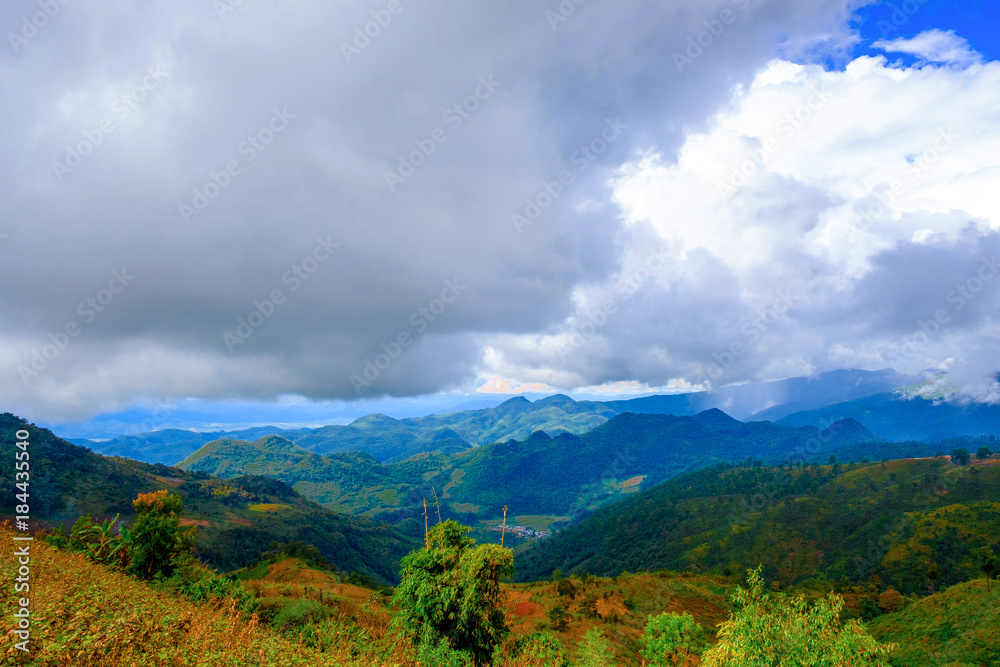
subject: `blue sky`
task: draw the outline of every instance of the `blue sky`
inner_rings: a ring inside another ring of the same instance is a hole
[[[854,25],[860,34],[861,42],[854,51],[854,55],[874,55],[880,52],[871,48],[872,43],[884,39],[911,38],[924,31],[933,29],[952,31],[968,40],[973,48],[991,60],[995,60],[1000,54],[1000,4],[986,0],[951,1],[947,0],[927,0],[921,4],[918,0],[909,2],[881,2],[859,10]],[[904,57],[904,62],[909,64],[916,59]],[[911,14],[903,10],[904,4]]]

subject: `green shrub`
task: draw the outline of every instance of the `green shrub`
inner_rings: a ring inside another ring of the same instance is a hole
[[[539,632],[518,639],[510,643],[508,651],[510,658],[522,667],[569,667],[568,653],[558,638],[547,632]]]
[[[704,631],[689,613],[680,614],[669,612],[664,612],[658,615],[649,617],[645,630],[645,647],[641,652],[652,667],[661,667],[683,662],[688,654],[696,654],[701,651],[705,643]]]
[[[868,633],[864,625],[856,620],[840,623],[843,599],[833,593],[810,606],[803,597],[774,596],[766,594],[759,568],[748,572],[748,589],[738,588],[732,599],[738,610],[718,630],[719,643],[704,653],[702,660],[703,667],[771,667],[778,664],[784,667],[888,667],[886,656],[893,650],[894,645],[880,645]]]
[[[303,626],[326,619],[331,613],[330,609],[319,602],[305,598],[298,598],[280,610],[271,621],[271,625],[277,629],[282,630],[288,629],[299,630]]]
[[[614,656],[607,641],[599,630],[595,628],[588,631],[584,637],[584,641],[579,650],[576,663],[577,667],[614,667]]]

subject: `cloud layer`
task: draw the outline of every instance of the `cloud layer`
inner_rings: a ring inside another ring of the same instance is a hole
[[[934,298],[914,296],[895,309],[919,275],[943,296],[992,247],[996,200],[984,186],[997,171],[988,147],[997,127],[997,65],[970,60],[903,68],[883,59],[860,59],[838,72],[773,59],[843,49],[853,38],[846,27],[853,1],[786,2],[574,3],[317,3],[300,0],[273,7],[251,2],[220,14],[207,2],[153,2],[141,13],[126,3],[68,4],[27,38],[35,4],[5,4],[0,23],[19,36],[0,57],[4,103],[0,265],[0,390],[11,408],[48,419],[80,417],[145,398],[268,398],[289,394],[325,399],[492,387],[674,386],[790,375],[826,366],[886,366]],[[940,363],[962,349],[988,356],[990,284],[907,364]],[[733,177],[756,154],[762,163],[738,184]],[[924,265],[900,267],[901,258],[919,256]],[[946,140],[932,165],[926,151]]]

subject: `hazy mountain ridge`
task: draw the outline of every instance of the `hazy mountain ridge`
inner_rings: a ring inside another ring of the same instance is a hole
[[[398,419],[376,413],[359,418],[350,424],[291,430],[274,427],[259,427],[232,432],[203,433],[173,429],[117,438],[111,441],[82,443],[101,453],[157,463],[176,464],[205,444],[219,438],[253,440],[268,434],[283,435],[305,449],[321,454],[349,451],[363,451],[384,462],[397,462],[425,451],[446,451],[452,453],[472,447],[510,440],[523,440],[539,429],[553,436],[561,432],[582,434],[625,412],[690,416],[716,407],[740,419],[746,419],[761,409],[794,398],[796,407],[814,407],[880,392],[911,382],[913,378],[890,371],[834,371],[813,377],[720,388],[714,392],[662,395],[615,401],[577,401],[560,393],[533,401],[521,397],[514,397],[494,407]],[[783,417],[799,408],[783,409],[779,406],[769,409]],[[830,420],[813,425],[825,427],[837,420]]]
[[[793,427],[807,425],[817,425],[847,418],[855,419],[886,439],[896,441],[936,441],[965,436],[991,435],[1000,437],[1000,405],[981,403],[970,403],[966,404],[904,395],[898,392],[884,392],[875,395],[838,403],[816,409],[795,412],[777,420],[778,424]]]

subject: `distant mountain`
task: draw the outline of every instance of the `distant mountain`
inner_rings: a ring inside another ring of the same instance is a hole
[[[737,419],[774,420],[797,410],[811,409],[887,391],[913,383],[918,379],[889,369],[878,371],[867,371],[847,369],[828,372],[808,377],[799,377],[776,381],[723,387],[710,392],[655,396],[619,401],[609,401],[604,404],[620,412],[690,415],[712,408],[719,408]],[[756,413],[772,408],[778,416],[760,416]],[[799,407],[789,408],[779,407],[791,404]]]
[[[226,477],[249,473],[273,476],[294,487],[298,492],[330,508],[365,513],[402,526],[413,535],[422,532],[423,499],[439,496],[444,516],[474,524],[501,516],[505,504],[517,515],[573,518],[674,476],[720,462],[737,462],[751,457],[777,462],[863,441],[874,441],[876,437],[857,423],[846,422],[822,431],[811,427],[787,428],[767,422],[740,423],[717,409],[691,416],[621,414],[583,435],[562,432],[553,437],[539,430],[522,440],[510,440],[454,453],[423,453],[401,462],[383,464],[367,454],[353,453],[315,454],[284,438],[271,436],[252,442],[224,439],[209,443],[179,464],[181,468]],[[538,404],[515,402],[506,407],[511,411]]]
[[[989,435],[1000,436],[1000,405],[979,403],[964,405],[943,400],[929,400],[917,397],[909,398],[901,392],[885,392],[863,398],[839,403],[812,410],[796,412],[778,420],[779,424],[792,427],[809,425],[816,427],[846,418],[852,418],[864,424],[884,439],[896,441],[912,440],[929,442],[969,435]]]
[[[978,576],[970,551],[985,544],[1000,549],[1000,465],[956,466],[943,458],[841,466],[798,467],[790,469],[761,467],[711,468],[677,477],[616,504],[603,507],[578,524],[532,546],[517,557],[516,569],[518,580],[548,579],[553,570],[611,576],[627,571],[667,569],[731,575],[763,564],[766,578],[785,582],[863,580],[875,575],[904,594],[927,590],[928,584],[944,587]]]
[[[655,396],[619,401],[576,401],[567,396],[559,394],[531,401],[524,397],[513,397],[494,407],[399,419],[376,413],[364,416],[347,425],[333,425],[310,429],[287,430],[275,427],[261,427],[234,432],[199,433],[172,429],[85,444],[100,453],[174,465],[203,445],[220,438],[251,441],[268,434],[282,435],[303,448],[319,454],[354,451],[367,453],[384,462],[399,462],[421,452],[441,451],[452,453],[473,447],[511,440],[523,440],[538,430],[554,436],[561,433],[584,434],[624,412],[689,416],[715,408],[740,418],[782,401],[794,399],[797,406],[820,406],[897,387],[914,379],[889,371],[845,371],[825,373],[811,378],[796,378],[775,382],[725,387],[714,392]]]
[[[323,508],[299,495],[286,484],[268,477],[241,475],[227,481],[201,473],[193,473],[165,466],[105,457],[55,437],[50,431],[36,427],[11,414],[0,414],[0,449],[14,451],[14,439],[17,429],[29,430],[31,516],[37,525],[71,524],[80,516],[88,513],[101,520],[119,514],[127,523],[134,519],[132,501],[138,494],[166,488],[184,499],[183,520],[198,527],[197,547],[199,557],[222,570],[231,570],[254,562],[274,541],[303,540],[317,546],[326,558],[345,571],[357,571],[387,582],[396,581],[399,559],[417,544],[390,527],[363,517],[342,515]],[[0,516],[9,517],[8,511],[15,506],[14,457],[10,456],[0,475]],[[271,441],[276,450],[279,443]]]

